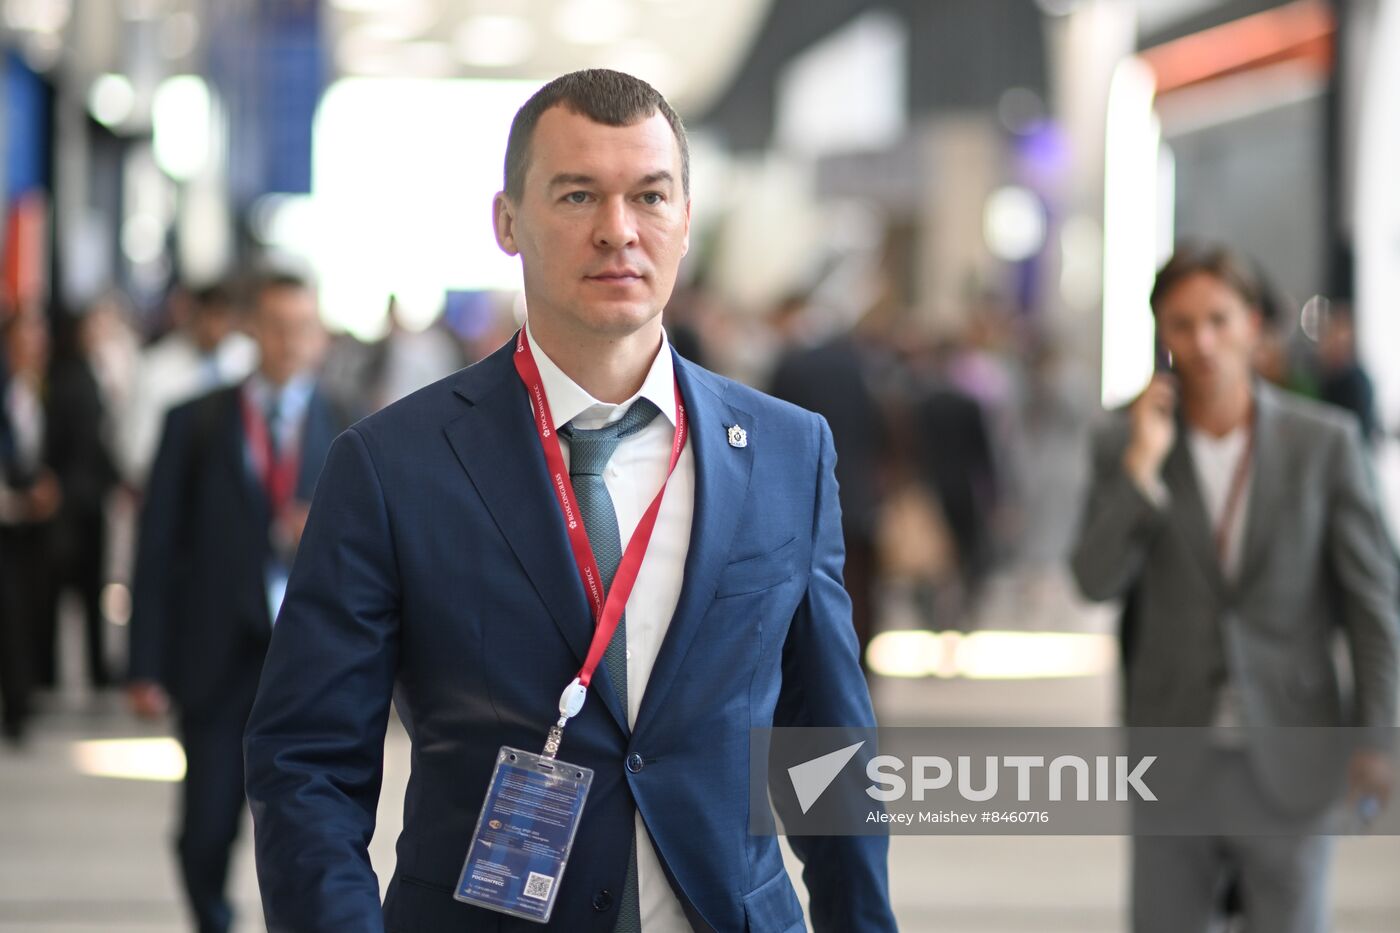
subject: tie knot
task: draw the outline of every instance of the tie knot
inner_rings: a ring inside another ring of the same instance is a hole
[[[642,398],[636,401],[619,420],[600,428],[589,430],[576,428],[570,423],[560,428],[558,433],[568,439],[570,446],[570,475],[600,475],[622,440],[640,431],[650,423],[660,411],[648,399]]]

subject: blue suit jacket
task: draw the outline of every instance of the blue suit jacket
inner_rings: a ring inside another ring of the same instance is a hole
[[[246,739],[247,788],[255,819],[258,871],[268,923],[273,930],[414,931],[538,930],[541,926],[461,904],[451,898],[500,745],[539,749],[563,688],[577,672],[590,640],[592,623],[510,345],[360,423],[337,439],[326,463],[273,641]],[[596,773],[549,929],[611,933],[622,888],[637,807],[693,924],[718,930],[801,931],[803,919],[774,837],[748,834],[750,729],[775,725],[873,725],[841,577],[843,554],[830,433],[820,418],[675,358],[677,377],[691,418],[696,477],[693,529],[680,599],[631,731],[601,668],[584,710],[568,727],[560,756]],[[891,930],[884,837],[795,838],[819,930]],[[373,830],[391,691],[413,744],[412,765],[395,873],[382,909],[366,849]],[[726,428],[737,423],[748,431],[747,447],[729,446]],[[625,768],[629,756],[641,756],[640,771]]]

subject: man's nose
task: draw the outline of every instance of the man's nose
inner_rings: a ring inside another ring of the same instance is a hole
[[[618,249],[634,245],[637,239],[636,227],[630,210],[622,198],[610,198],[603,201],[596,216],[594,239],[595,245],[605,248]]]

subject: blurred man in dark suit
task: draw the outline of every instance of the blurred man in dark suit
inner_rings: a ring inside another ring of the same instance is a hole
[[[59,485],[45,461],[45,421],[43,405],[43,379],[49,351],[48,326],[38,309],[20,309],[4,319],[0,331],[4,352],[4,369],[0,379],[0,704],[3,708],[3,735],[14,744],[23,738],[30,712],[30,695],[36,684],[36,639],[42,627],[48,592],[48,528],[62,500]]]
[[[149,483],[141,523],[133,591],[129,701],[138,715],[159,716],[172,699],[187,762],[177,853],[189,902],[201,933],[228,930],[232,913],[224,894],[230,853],[244,810],[241,739],[291,562],[300,539],[312,491],[331,441],[341,426],[315,388],[314,371],[326,344],[314,292],[300,279],[279,275],[257,283],[248,326],[260,349],[259,369],[243,384],[213,392],[170,411]]]
[[[91,315],[74,316],[64,313],[59,316],[53,362],[48,372],[46,456],[61,488],[62,504],[54,522],[51,538],[52,575],[43,625],[37,638],[39,684],[52,687],[58,679],[57,611],[62,590],[71,589],[78,596],[84,618],[89,682],[95,688],[105,688],[110,682],[104,639],[105,618],[100,607],[107,547],[107,497],[120,479],[108,440],[106,403],[91,362],[94,334]]]
[[[846,553],[844,583],[852,601],[852,618],[860,648],[862,667],[866,665],[866,650],[875,633],[876,542],[882,467],[890,452],[886,420],[867,378],[867,365],[862,348],[853,332],[840,332],[815,345],[800,342],[800,318],[808,307],[805,298],[793,295],[780,304],[772,323],[788,341],[773,374],[769,390],[773,396],[824,416],[831,430],[838,457],[835,469]]]

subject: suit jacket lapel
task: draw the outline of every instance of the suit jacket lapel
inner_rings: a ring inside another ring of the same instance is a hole
[[[514,341],[460,375],[455,392],[468,403],[461,415],[444,426],[445,435],[457,458],[581,666],[586,656],[593,630],[592,617],[568,542],[563,518],[550,487],[550,480],[525,391],[513,367]],[[627,732],[627,718],[601,664],[589,693],[604,704],[623,730]]]
[[[1261,565],[1263,557],[1269,552],[1279,504],[1285,491],[1284,439],[1272,390],[1265,385],[1257,385],[1255,393],[1254,432],[1249,494],[1247,498],[1242,532],[1244,537],[1236,587],[1243,588]]]
[[[231,463],[249,508],[256,517],[255,527],[266,529],[270,520],[270,507],[265,490],[250,457],[244,421],[244,383],[222,391],[221,410],[217,416],[222,429],[218,432],[219,442],[223,449],[221,455]]]
[[[1171,516],[1179,531],[1187,541],[1188,548],[1198,559],[1203,571],[1214,588],[1223,592],[1226,588],[1226,582],[1217,556],[1213,530],[1198,483],[1194,462],[1191,456],[1187,433],[1189,429],[1183,419],[1177,418],[1177,439],[1163,467],[1163,477],[1172,498]]]
[[[687,655],[716,592],[719,576],[728,559],[748,488],[753,459],[753,444],[763,444],[764,438],[756,432],[749,414],[726,403],[713,380],[704,371],[673,353],[677,378],[690,422],[690,439],[695,465],[695,491],[691,534],[680,597],[642,699],[636,724],[638,734],[654,718]],[[750,430],[750,446],[739,448],[729,446],[726,429],[736,423]]]

